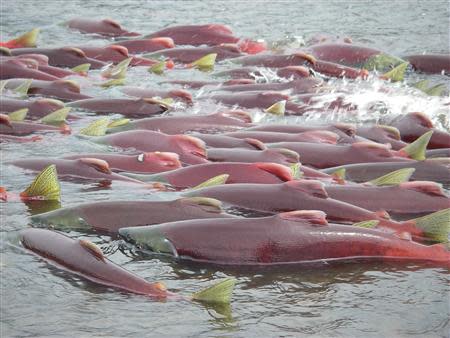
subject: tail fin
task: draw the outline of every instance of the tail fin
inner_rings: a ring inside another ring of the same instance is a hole
[[[367,220],[369,221],[364,221],[352,224],[355,226],[365,228],[372,228],[376,227],[379,223],[379,221],[377,220]]]
[[[388,72],[383,74],[382,77],[384,79],[388,79],[394,82],[402,81],[404,79],[404,75],[409,64],[408,62],[404,62],[394,68]]]
[[[120,78],[118,79],[111,79],[105,82],[98,84],[98,86],[105,88],[109,88],[115,86],[121,86],[125,84],[125,78]]]
[[[287,102],[286,100],[282,100],[277,102],[266,109],[264,111],[267,113],[274,114],[272,115],[284,116],[285,114],[286,102]]]
[[[400,155],[401,154],[406,154],[408,157],[418,161],[425,160],[426,158],[425,154],[426,154],[427,147],[433,133],[433,130],[430,130],[411,143],[405,147],[399,150]]]
[[[415,171],[415,169],[413,168],[404,168],[389,173],[380,177],[367,182],[368,183],[377,186],[383,186],[398,185],[401,183],[409,181],[410,178]]]
[[[66,107],[61,109],[60,109],[53,112],[45,116],[41,119],[41,122],[48,124],[56,124],[60,123],[65,122],[66,119],[71,109],[70,107]]]
[[[37,176],[30,186],[24,191],[20,195],[23,199],[27,199],[31,200],[35,199],[40,200],[60,200],[60,186],[57,175],[56,167],[55,165],[51,165],[47,167],[40,173]]]
[[[89,63],[85,63],[72,68],[71,71],[72,71],[81,75],[87,75],[88,72],[90,68],[91,64]]]
[[[422,217],[418,218],[412,220],[418,228],[422,230],[426,238],[438,242],[444,242],[444,243],[449,241],[450,223],[450,208],[447,208]]]
[[[236,279],[232,278],[228,278],[221,281],[207,288],[195,293],[191,297],[191,299],[194,300],[209,303],[229,303],[231,298],[232,293],[236,283]]]
[[[345,182],[346,174],[346,170],[345,168],[341,168],[336,170],[331,174],[331,175],[335,181],[339,183],[340,184],[344,184]]]
[[[161,62],[155,64],[148,68],[148,72],[153,73],[158,75],[162,75],[164,73],[165,65],[166,64],[165,61],[161,61]]]
[[[212,53],[206,55],[195,61],[190,64],[189,67],[193,67],[197,68],[201,70],[212,70],[214,66],[216,61],[217,53]]]
[[[29,48],[36,47],[36,43],[38,35],[40,31],[38,28],[36,28],[24,34],[19,37],[8,42],[7,48]]]
[[[110,119],[108,118],[103,118],[93,122],[86,127],[81,130],[80,129],[79,135],[92,136],[103,136],[105,135],[107,130],[110,123]]]
[[[17,87],[13,89],[13,92],[21,96],[22,97],[27,97],[28,91],[31,85],[33,80],[32,79],[28,79],[25,81]]]
[[[29,110],[28,108],[23,108],[10,113],[8,115],[11,121],[23,121],[26,117]]]
[[[130,119],[126,118],[118,118],[120,119],[115,119],[110,122],[107,126],[107,128],[112,128],[122,126],[128,124],[130,121]]]
[[[227,174],[221,174],[205,181],[196,186],[192,188],[191,189],[191,190],[200,189],[213,186],[225,184],[230,175]]]
[[[106,78],[114,79],[118,79],[125,78],[127,70],[129,65],[132,60],[132,58],[127,58],[118,64],[114,66],[111,66],[106,69],[102,71],[101,75]]]

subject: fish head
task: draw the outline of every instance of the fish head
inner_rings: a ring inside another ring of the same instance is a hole
[[[171,255],[175,257],[179,257],[177,251],[175,247],[169,239],[167,239],[160,227],[156,226],[142,226],[138,227],[128,227],[119,229],[119,234],[122,238],[131,243],[135,245],[138,249],[163,254]]]
[[[91,225],[83,218],[81,214],[77,209],[73,208],[63,208],[48,212],[32,216],[31,215],[31,220],[34,224],[42,226],[53,228],[57,230],[82,230],[91,229]]]

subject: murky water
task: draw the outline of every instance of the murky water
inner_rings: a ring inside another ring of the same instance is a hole
[[[40,211],[37,206],[27,206],[21,203],[1,204],[1,337],[65,336],[70,337],[114,336],[119,337],[204,337],[300,337],[304,336],[325,337],[450,337],[450,281],[448,270],[416,264],[348,264],[333,266],[245,270],[189,265],[166,258],[138,255],[128,250],[114,250],[121,244],[105,236],[87,236],[109,253],[109,259],[151,281],[164,281],[171,290],[187,294],[207,285],[216,278],[236,276],[238,283],[230,308],[215,308],[184,302],[154,302],[144,297],[123,293],[93,284],[49,265],[40,259],[25,252],[17,242],[17,231],[29,226],[28,215]],[[412,53],[449,51],[449,5],[447,1],[283,1],[214,2],[198,1],[23,1],[1,0],[1,41],[35,27],[42,27],[40,45],[54,46],[103,42],[65,29],[60,23],[74,16],[99,17],[113,17],[133,31],[149,32],[174,24],[218,22],[232,26],[236,35],[263,39],[279,44],[298,43],[319,32],[339,34],[398,55]],[[370,115],[370,105],[378,100],[386,103],[388,115],[409,111],[425,111],[441,127],[448,127],[448,112],[444,105],[449,98],[429,98],[403,85],[387,85],[390,91],[379,91],[380,82],[374,79],[364,84],[337,80],[335,87],[353,92],[349,99],[363,107],[357,116],[309,116],[310,120],[336,119],[350,121],[376,121],[382,117],[379,112]],[[40,142],[23,145],[1,145],[1,186],[6,186],[9,190],[20,191],[31,181],[32,175],[4,163],[9,160],[34,156],[61,156],[69,153],[97,151],[98,147],[74,136],[55,135]],[[101,189],[93,184],[78,184],[62,182],[62,206],[68,206],[89,201],[134,198],[171,198],[114,183],[110,189]],[[130,71],[128,84],[156,84],[161,79],[137,68]],[[174,78],[207,78],[203,73],[189,71],[167,75]],[[180,113],[208,112],[218,107],[202,103]],[[119,96],[117,89],[105,91],[91,88],[88,92],[109,96]],[[92,116],[72,124],[76,132]],[[448,82],[448,77],[436,76],[434,82]],[[71,231],[70,236],[82,238],[87,235]]]

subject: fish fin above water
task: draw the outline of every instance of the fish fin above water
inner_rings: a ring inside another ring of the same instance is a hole
[[[365,228],[372,228],[376,227],[379,223],[379,221],[377,220],[370,220],[366,221],[362,221],[357,223],[355,223],[352,225],[355,226]]]
[[[11,128],[13,128],[13,127],[11,123],[11,119],[9,115],[5,114],[0,114],[0,124],[3,124]]]
[[[93,168],[98,171],[104,173],[108,174],[112,174],[112,172],[109,165],[107,161],[95,158],[79,158],[78,161]]]
[[[305,222],[314,225],[318,226],[322,226],[329,225],[326,218],[326,214],[322,211],[316,210],[295,210],[297,211],[285,212],[281,213],[276,216],[284,220],[300,222]]]
[[[55,200],[59,201],[61,196],[60,185],[57,174],[56,165],[50,165],[38,174],[35,179],[28,188],[21,193],[20,196],[25,199],[33,199],[33,198],[45,200]]]
[[[191,297],[192,300],[209,303],[229,303],[231,298],[232,293],[236,283],[236,279],[232,278],[228,278],[218,282],[198,292],[194,293]]]
[[[222,206],[222,202],[218,200],[213,198],[201,197],[186,197],[174,201],[177,202],[186,203],[188,204],[200,206],[204,206],[208,208],[208,210],[217,212],[219,213],[223,211]]]
[[[263,162],[257,162],[252,164],[254,165],[254,166],[275,176],[281,180],[282,181],[289,181],[293,179],[292,174],[292,170],[288,167],[287,166],[275,163]]]
[[[28,108],[23,108],[10,113],[8,115],[11,121],[20,121],[18,122],[25,120],[29,110]]]
[[[49,124],[61,123],[65,121],[71,109],[70,107],[65,107],[50,113],[42,118],[40,121],[44,123]]]
[[[108,118],[102,118],[93,122],[86,127],[80,130],[79,135],[90,136],[102,136],[106,135],[106,132],[110,123],[110,119]]]
[[[217,56],[217,53],[212,53],[204,56],[189,64],[189,67],[193,67],[198,69],[201,70],[212,70],[215,64]]]
[[[122,29],[121,25],[116,21],[112,19],[108,18],[104,19],[103,18],[102,22],[108,25],[109,25],[114,28],[121,29]]]
[[[101,261],[105,262],[105,258],[103,253],[102,251],[97,245],[90,241],[82,239],[81,239],[78,241],[80,245],[90,253],[96,258]]]
[[[381,76],[384,79],[390,80],[393,82],[403,81],[404,77],[407,67],[410,64],[407,62],[403,62],[391,70],[385,73]]]
[[[10,42],[13,46],[10,47],[17,48],[32,48],[37,46],[37,40],[40,30],[41,29],[35,28],[28,32],[27,32],[11,41]]]
[[[392,172],[367,182],[369,184],[377,186],[385,186],[398,185],[405,182],[408,182],[411,177],[415,171],[415,168],[404,168]]]
[[[113,79],[118,79],[125,78],[127,73],[128,67],[132,60],[132,58],[131,57],[122,61],[116,65],[112,65],[108,67],[101,72],[101,75],[106,78]]]
[[[164,60],[153,65],[148,68],[148,72],[153,73],[158,75],[162,75],[164,72],[165,67],[166,63]]]
[[[130,123],[130,119],[126,118],[119,118],[111,121],[107,126],[107,128],[112,128],[122,126],[127,124]]]
[[[401,154],[406,154],[409,158],[420,161],[426,159],[426,156],[425,156],[428,144],[432,136],[434,130],[430,130],[418,138],[413,142],[398,151]]]
[[[193,190],[200,189],[213,186],[225,184],[229,177],[229,175],[227,174],[220,174],[222,175],[218,175],[207,180],[192,188],[190,189]]]
[[[266,145],[262,142],[256,139],[252,138],[245,138],[244,141],[255,148],[255,149],[260,150],[265,150],[267,149]]]
[[[386,132],[388,133],[389,137],[390,137],[396,140],[401,140],[401,136],[400,132],[396,127],[385,125],[378,125],[376,126],[382,129]]]
[[[283,183],[283,184],[288,187],[302,192],[315,197],[322,198],[328,198],[328,193],[326,192],[324,183],[319,181],[311,180],[293,180]]]
[[[422,217],[411,220],[415,225],[417,227],[422,230],[426,238],[432,240],[436,242],[441,242],[445,243],[449,241],[450,223],[450,208],[447,208]]]
[[[344,184],[345,182],[346,174],[346,170],[345,168],[341,168],[336,170],[330,175],[340,184]]]
[[[303,175],[302,171],[301,170],[301,164],[299,163],[295,163],[290,166],[290,167],[292,174],[292,178],[293,180],[297,180],[301,178]]]
[[[125,78],[121,78],[117,79],[111,79],[105,82],[103,82],[97,85],[103,88],[108,88],[116,86],[120,86],[125,85]]]
[[[28,79],[12,90],[15,93],[19,95],[21,96],[19,97],[27,97],[28,92],[33,81],[32,79]]]
[[[430,181],[414,181],[412,182],[405,182],[400,184],[400,187],[404,189],[414,190],[419,192],[433,196],[436,196],[447,197],[447,196],[443,190],[442,185],[438,183]]]
[[[71,68],[71,71],[82,75],[86,75],[89,70],[91,66],[91,64],[89,63],[83,63],[85,64],[81,64],[75,67]]]
[[[399,58],[384,53],[380,53],[370,57],[365,63],[364,62],[363,68],[373,72],[373,70],[383,71],[391,67],[394,67],[405,62],[405,61]]]
[[[431,96],[442,96],[447,89],[447,88],[446,84],[441,84],[443,83],[439,84],[438,84],[427,89],[425,92],[426,93]]]
[[[267,113],[279,116],[284,116],[285,114],[287,100],[282,100],[275,103],[269,107],[264,110]]]

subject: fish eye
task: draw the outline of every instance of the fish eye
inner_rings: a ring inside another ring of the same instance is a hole
[[[137,161],[140,162],[144,162],[145,156],[145,154],[143,153],[139,154],[137,157]]]

